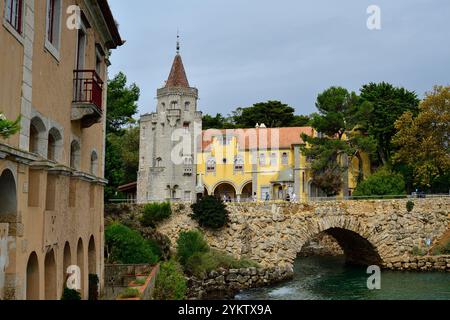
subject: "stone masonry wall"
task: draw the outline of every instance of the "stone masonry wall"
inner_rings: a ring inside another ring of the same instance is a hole
[[[407,200],[345,201],[331,201],[303,204],[281,203],[257,203],[229,204],[230,222],[226,228],[218,232],[204,231],[209,244],[214,248],[228,252],[237,258],[246,257],[254,260],[264,267],[287,266],[292,267],[295,259],[305,243],[319,234],[330,229],[350,231],[359,235],[371,244],[382,260],[383,267],[398,266],[398,262],[410,264],[411,258],[416,258],[412,253],[414,248],[422,246],[427,240],[438,241],[450,226],[450,198],[434,198],[432,199],[414,199],[415,206],[412,212],[408,212],[406,208]],[[183,211],[178,208],[179,204],[174,204],[174,214],[170,219],[159,226],[158,231],[168,236],[174,246],[180,232],[198,228],[198,224],[188,216],[191,212],[189,206],[184,205]]]
[[[233,299],[237,293],[243,290],[271,285],[277,283],[287,280],[292,279],[294,274],[292,269],[288,267],[275,267],[273,268],[258,268],[235,269],[227,270],[223,269],[211,272],[202,279],[194,278],[190,278],[188,284],[189,291],[188,296],[189,299]]]

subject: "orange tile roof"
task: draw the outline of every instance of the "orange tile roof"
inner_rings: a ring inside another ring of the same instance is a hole
[[[174,59],[172,67],[165,87],[167,88],[176,87],[183,87],[188,88],[189,84],[184,67],[181,56],[177,54]]]
[[[304,142],[300,135],[305,134],[312,136],[314,133],[314,129],[310,127],[294,127],[290,128],[279,128],[257,129],[253,128],[249,129],[242,129],[220,130],[211,129],[203,132],[202,135],[202,151],[209,151],[214,137],[226,135],[230,137],[238,137],[239,150],[253,150],[257,148],[262,149],[290,149],[294,145],[303,144]]]

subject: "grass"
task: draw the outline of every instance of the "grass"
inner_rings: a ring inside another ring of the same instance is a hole
[[[254,267],[257,268],[260,266],[255,262],[248,259],[241,259],[239,260],[225,253],[212,249],[205,253],[197,253],[190,257],[187,262],[185,266],[185,271],[189,274],[193,275],[197,277],[201,277],[207,273],[217,270],[221,268],[226,269],[238,269]]]
[[[140,293],[138,289],[132,288],[127,288],[120,296],[120,298],[125,299],[133,298],[137,298],[140,297]]]

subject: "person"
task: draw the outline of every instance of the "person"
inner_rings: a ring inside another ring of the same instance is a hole
[[[253,202],[257,202],[257,194],[258,193],[254,192],[253,197]]]
[[[294,193],[293,192],[291,201],[294,203],[296,202],[296,194]]]
[[[232,201],[232,200],[231,196],[228,196],[228,202],[231,203]]]
[[[227,195],[224,195],[223,198],[223,200],[226,204],[227,200]]]
[[[269,193],[266,193],[266,201],[269,201],[270,200],[270,196]]]

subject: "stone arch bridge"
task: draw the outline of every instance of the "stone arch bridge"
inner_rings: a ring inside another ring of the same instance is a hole
[[[428,240],[438,241],[450,227],[450,198],[443,198],[413,199],[414,209],[409,213],[406,205],[408,200],[386,200],[334,201],[312,202],[303,204],[285,203],[253,203],[229,204],[230,222],[226,228],[216,232],[204,231],[209,243],[213,247],[227,252],[238,258],[248,257],[267,267],[280,266],[292,266],[296,258],[306,243],[319,234],[326,233],[334,237],[342,248],[349,262],[367,265],[375,264],[387,268],[399,263],[408,262],[412,259],[415,247],[424,247]],[[186,205],[174,204],[172,218],[161,225],[158,230],[168,236],[175,245],[179,232],[198,228],[197,224],[189,218],[190,208]]]

